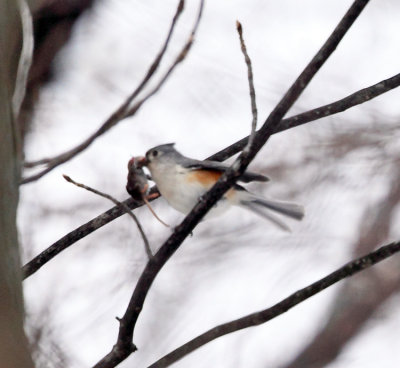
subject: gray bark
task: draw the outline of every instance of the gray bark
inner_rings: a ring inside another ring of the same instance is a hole
[[[20,23],[15,0],[1,0],[0,5],[0,169],[0,302],[0,360],[2,368],[30,368],[34,366],[29,352],[28,343],[23,330],[23,323],[24,317],[18,241],[16,223],[16,213],[18,201],[18,191],[20,175],[19,160],[20,154],[18,134],[13,121],[13,115],[11,105],[15,75],[17,69],[20,45]]]

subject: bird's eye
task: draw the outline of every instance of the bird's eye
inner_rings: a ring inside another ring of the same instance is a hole
[[[157,150],[153,150],[152,152],[152,156],[155,157],[157,156],[159,152]]]

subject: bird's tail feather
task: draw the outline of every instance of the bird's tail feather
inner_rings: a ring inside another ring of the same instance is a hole
[[[282,221],[277,217],[271,213],[267,211],[263,211],[259,206],[251,202],[241,202],[241,206],[249,210],[266,219],[270,221],[276,225],[283,230],[286,231],[290,232],[290,228]]]
[[[251,203],[264,207],[281,214],[297,220],[301,220],[304,216],[304,210],[303,206],[294,203],[272,200],[254,196],[254,199],[250,198]]]
[[[269,211],[273,211],[296,220],[301,220],[304,216],[304,210],[303,206],[294,203],[272,200],[256,196],[248,192],[247,191],[245,195],[240,201],[240,205],[269,220],[274,223],[279,227],[287,231],[290,231],[289,227],[286,224],[273,214]]]

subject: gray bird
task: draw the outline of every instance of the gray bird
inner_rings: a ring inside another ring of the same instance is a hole
[[[152,179],[156,184],[161,194],[173,208],[184,214],[189,213],[196,204],[201,196],[205,194],[229,167],[222,163],[208,160],[197,160],[186,157],[177,151],[173,143],[156,146],[146,152],[146,164],[151,174]],[[302,206],[294,203],[285,202],[268,199],[249,192],[241,185],[235,184],[209,212],[211,216],[221,213],[233,205],[245,208],[267,219],[288,232],[288,226],[276,216],[274,212],[300,221],[304,215],[304,210]],[[248,183],[254,181],[265,182],[269,180],[266,176],[247,171],[239,178],[238,182]]]

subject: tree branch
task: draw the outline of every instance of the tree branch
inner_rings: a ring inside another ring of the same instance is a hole
[[[120,331],[117,342],[110,353],[101,360],[96,366],[97,368],[104,367],[113,367],[123,360],[136,350],[136,346],[132,343],[133,329],[130,325],[127,315],[132,310],[128,309],[123,318],[117,320],[120,322]],[[191,46],[199,25],[204,5],[204,0],[201,0],[197,17],[189,38],[170,69],[169,69],[160,83],[154,90],[155,92],[172,71],[175,66],[183,60],[190,49]],[[128,111],[128,114],[132,114],[135,112],[134,108]],[[155,256],[148,261],[148,264],[152,264]],[[153,93],[152,91],[149,96]]]
[[[336,292],[336,296],[329,307],[329,311],[324,317],[324,322],[319,324],[319,330],[299,353],[281,368],[290,368],[325,367],[335,360],[342,350],[346,347],[350,340],[355,338],[370,320],[372,315],[392,296],[400,289],[400,259],[396,258],[396,262],[392,262],[385,267],[377,268],[356,278],[347,279]],[[397,165],[393,163],[388,191],[385,197],[367,206],[359,222],[358,237],[352,246],[345,248],[353,250],[353,257],[358,257],[363,254],[371,252],[376,248],[376,244],[382,243],[390,237],[392,219],[400,201],[400,174],[397,169]]]
[[[110,195],[106,193],[99,191],[84,184],[75,181],[67,175],[63,175],[64,179],[68,182],[73,184],[76,186],[84,189],[98,195],[111,201],[116,205],[122,208],[132,219],[136,225],[143,240],[145,251],[149,259],[152,257],[152,254],[150,245],[146,235],[144,232],[143,228],[136,216],[132,213],[130,209],[126,204],[119,201]]]
[[[114,206],[114,207],[101,214],[67,234],[51,245],[30,261],[23,266],[22,269],[23,279],[26,279],[40,269],[44,265],[64,250],[81,239],[124,214],[126,212],[119,206]],[[132,210],[141,206],[145,203],[143,202],[137,201],[132,198],[129,198],[122,202]]]
[[[172,20],[169,31],[162,47],[143,79],[137,87],[119,108],[101,125],[99,129],[90,136],[83,142],[72,149],[65,152],[52,158],[47,158],[32,162],[26,162],[24,166],[29,168],[39,165],[46,165],[47,167],[38,173],[23,179],[21,183],[24,184],[32,182],[39,179],[58,166],[66,162],[87,148],[99,137],[121,121],[135,114],[143,104],[145,102],[160,89],[175,67],[183,60],[187,53],[188,49],[186,44],[177,59],[168,70],[156,87],[137,103],[131,107],[133,101],[144,88],[147,84],[158,68],[166,51],[176,24],[178,19],[184,8],[184,1],[180,0],[175,14]]]
[[[126,212],[119,206],[114,206],[114,207],[99,215],[93,219],[82,225],[65,235],[42,252],[22,267],[23,279],[26,279],[40,269],[44,265],[64,250],[81,239],[124,214]],[[132,210],[142,206],[146,203],[141,201],[137,201],[132,198],[129,198],[122,202],[122,203]],[[150,193],[155,193],[154,188]]]
[[[262,128],[258,131],[248,152],[243,152],[230,168],[221,177],[218,181],[201,199],[198,203],[160,248],[153,258],[149,260],[138,281],[124,315],[120,320],[120,326],[117,341],[111,351],[93,367],[97,368],[113,367],[122,361],[134,351],[134,346],[132,342],[134,329],[144,304],[145,299],[152,284],[161,269],[180,246],[185,239],[207,212],[234,183],[237,178],[244,172],[248,165],[278,126],[281,120],[320,68],[335,49],[348,30],[367,4],[369,0],[356,0],[342,19],[329,38],[293,84],[266,120]]]
[[[258,114],[256,100],[256,96],[254,84],[254,80],[251,60],[248,54],[246,46],[244,41],[243,34],[243,29],[241,23],[237,20],[236,26],[239,37],[240,44],[242,53],[243,53],[248,73],[249,91],[251,103],[252,121],[251,128],[251,132],[249,136],[247,144],[244,148],[244,152],[251,148],[256,132],[257,122],[258,118]]]
[[[167,367],[207,343],[227,334],[265,323],[278,316],[286,312],[295,306],[340,281],[374,265],[400,251],[400,240],[381,247],[377,250],[350,262],[323,278],[296,292],[271,307],[266,309],[229,322],[215,327],[193,339],[173,351],[149,366],[149,368],[160,368]]]
[[[323,118],[345,111],[350,108],[366,102],[375,98],[395,88],[399,87],[400,83],[400,73],[392,77],[360,90],[344,98],[331,103],[282,120],[274,134]],[[249,137],[245,137],[238,141],[209,157],[208,159],[218,161],[223,161],[241,151],[247,143]]]
[[[274,134],[325,117],[341,112],[370,100],[399,86],[400,84],[400,73],[390,78],[356,92],[344,98],[334,102],[282,120],[280,125]],[[23,267],[23,272],[24,278],[28,277],[34,273],[58,254],[79,240],[124,214],[124,212],[119,210],[116,206],[103,213],[67,234],[54,243]],[[208,159],[218,161],[222,161],[232,156],[244,148],[248,141],[248,136],[231,145],[209,157]],[[134,209],[143,205],[144,203],[135,201],[130,198],[122,202],[128,205],[129,209]],[[157,193],[156,189],[152,189],[152,194]]]

